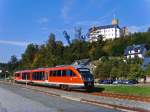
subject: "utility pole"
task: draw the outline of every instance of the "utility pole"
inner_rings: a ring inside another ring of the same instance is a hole
[[[6,82],[6,72],[4,70],[5,80]]]
[[[26,75],[26,88],[27,86],[27,73]]]

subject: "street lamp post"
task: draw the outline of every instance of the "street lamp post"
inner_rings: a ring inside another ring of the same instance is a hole
[[[2,70],[0,70],[0,80],[2,77]]]

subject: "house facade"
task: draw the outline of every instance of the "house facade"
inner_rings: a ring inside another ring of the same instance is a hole
[[[145,46],[145,44],[140,44],[138,45],[132,45],[127,47],[124,52],[124,55],[127,59],[132,58],[130,59],[138,57],[139,58],[144,59],[145,55],[145,54],[147,50]]]

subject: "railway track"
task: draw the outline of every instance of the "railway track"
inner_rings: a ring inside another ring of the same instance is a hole
[[[115,93],[109,93],[103,92],[101,93],[95,92],[90,94],[100,96],[110,97],[122,99],[126,99],[138,101],[146,102],[150,102],[150,97],[134,96],[135,95],[126,95]]]
[[[56,87],[43,86],[39,85],[41,86],[37,85],[28,85],[28,87],[34,87],[40,89],[41,87],[41,89],[56,90],[67,92],[65,91],[70,92],[72,92],[81,93],[93,95],[97,96],[112,97],[112,98],[125,99],[137,101],[148,102],[149,104],[150,100],[150,97],[137,96],[131,95],[127,95],[115,93],[100,92],[94,92],[96,91],[89,92],[85,90],[79,90],[81,89],[75,90],[71,90],[69,91],[60,89]],[[25,86],[25,84],[19,84],[21,83],[18,84],[17,82],[17,85]]]

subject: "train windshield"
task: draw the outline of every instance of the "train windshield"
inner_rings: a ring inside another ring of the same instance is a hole
[[[92,78],[93,80],[93,78],[92,74],[91,74],[89,69],[87,68],[81,68],[77,69],[79,73],[80,73],[83,78]]]

